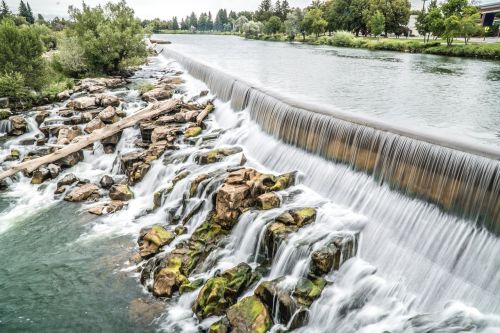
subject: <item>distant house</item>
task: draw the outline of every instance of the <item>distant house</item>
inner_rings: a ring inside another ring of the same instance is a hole
[[[490,2],[488,3],[484,3],[480,5],[479,4],[481,15],[481,21],[483,26],[492,26],[495,24],[500,24],[500,2]]]

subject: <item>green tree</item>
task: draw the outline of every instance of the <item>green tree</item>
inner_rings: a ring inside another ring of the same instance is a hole
[[[481,26],[476,22],[478,22],[480,18],[480,14],[478,13],[470,13],[472,14],[467,14],[462,17],[460,22],[462,35],[463,35],[465,44],[468,44],[469,41],[472,36],[481,32]]]
[[[179,25],[177,17],[173,17],[172,22],[172,30],[177,31],[175,30],[179,30]]]
[[[452,15],[444,19],[444,31],[442,36],[446,39],[448,47],[449,46],[451,46],[453,42],[454,38],[460,36],[461,32],[461,22],[460,18],[456,15]]]
[[[369,0],[352,0],[349,8],[349,12],[348,19],[346,25],[343,29],[347,30],[354,31],[356,36],[359,36],[360,31],[361,32],[366,35],[368,29],[366,24],[365,15],[365,11],[369,6]]]
[[[243,25],[243,31],[245,35],[246,38],[253,38],[257,37],[262,30],[263,29],[262,25],[264,25],[260,22],[250,21]]]
[[[134,17],[134,12],[123,0],[117,3],[107,3],[104,8],[100,6],[92,8],[84,4],[82,9],[70,7],[69,12],[71,17],[74,22],[70,30],[71,34],[77,37],[78,42],[82,47],[90,68],[98,72],[111,73],[115,73],[122,69],[122,65],[135,61],[142,60],[146,57],[147,53],[146,45],[144,41],[144,36],[145,32],[141,25],[139,20]]]
[[[208,15],[207,28],[208,31],[212,31],[214,29],[214,25],[212,15],[210,11],[209,11]]]
[[[318,8],[313,8],[306,11],[304,18],[304,22],[305,30],[308,32],[306,33],[315,34],[317,38],[322,33],[324,33],[329,23],[323,18],[323,11]]]
[[[272,16],[265,24],[265,31],[267,34],[271,34],[275,35],[277,33],[281,30],[281,19],[277,16]]]
[[[468,0],[447,0],[447,1],[443,3],[441,7],[442,9],[443,15],[447,18],[453,15],[455,15],[459,18],[461,16],[464,10],[468,5]]]
[[[262,0],[262,1],[256,13],[255,12],[255,17],[258,21],[265,22],[263,21],[268,21],[271,16],[273,15],[272,11],[273,11],[271,0]]]
[[[288,36],[289,40],[293,41],[297,35],[303,32],[302,29],[302,22],[304,17],[303,12],[300,8],[296,8],[289,13],[288,12],[287,18],[284,23],[286,33]]]
[[[196,14],[193,12],[192,12],[189,19],[190,23],[190,27],[198,28],[198,22]]]
[[[43,85],[45,65],[42,56],[44,49],[41,39],[37,31],[30,26],[25,25],[17,27],[11,19],[5,19],[0,22],[0,75],[7,75],[18,78],[20,75],[28,87],[35,89],[39,88]]]
[[[376,11],[370,18],[368,22],[368,26],[372,35],[373,34],[375,36],[379,36],[383,31],[384,33],[385,25],[385,19],[381,12],[380,11]]]
[[[431,31],[430,30],[429,17],[428,13],[421,11],[418,15],[416,19],[416,23],[415,23],[417,31],[424,37],[424,43],[427,43],[429,40]]]
[[[435,7],[430,9],[427,15],[427,20],[429,28],[430,33],[436,38],[441,36],[444,32],[445,28],[444,23],[444,17],[440,8],[439,7]]]
[[[32,11],[29,3],[27,1],[26,4],[26,13],[27,15],[26,20],[31,24],[33,24],[35,21],[34,15]]]
[[[4,18],[9,17],[12,15],[10,10],[5,1],[6,0],[2,0],[1,2],[0,9],[0,20]]]
[[[236,31],[242,33],[243,31],[243,25],[249,22],[249,21],[246,16],[241,16],[237,18],[233,24],[233,31]]]

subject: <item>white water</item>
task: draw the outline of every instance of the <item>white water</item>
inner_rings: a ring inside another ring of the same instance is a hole
[[[293,234],[278,250],[266,280],[284,276],[291,282],[304,275],[308,267],[310,253],[337,235],[353,237],[360,232],[358,257],[347,261],[340,270],[329,275],[328,280],[335,283],[326,287],[321,297],[311,307],[310,323],[301,332],[427,332],[432,329],[442,332],[458,332],[468,327],[477,332],[500,332],[500,320],[495,314],[500,313],[500,257],[493,255],[500,252],[500,241],[488,231],[478,229],[469,221],[443,212],[434,205],[404,195],[347,166],[333,163],[285,144],[266,134],[251,119],[247,110],[235,112],[229,102],[216,101],[216,111],[209,124],[206,133],[221,127],[225,132],[213,146],[238,145],[243,147],[250,167],[275,172],[299,171],[299,184],[279,194],[285,199],[281,208],[263,212],[248,212],[241,217],[224,248],[212,253],[199,273],[190,278],[209,278],[218,270],[228,269],[244,261],[254,265],[266,224],[283,211],[296,207],[314,206],[318,209],[317,221]],[[164,165],[161,159],[155,162],[143,181],[133,187],[135,197],[124,210],[113,215],[99,219],[79,241],[83,242],[129,234],[134,240],[142,227],[170,220],[169,209],[178,208],[180,199],[198,174],[238,165],[242,154],[238,154],[216,164],[204,166],[194,164],[192,155],[182,162]],[[35,188],[22,176],[9,193],[13,200],[12,208],[1,214],[0,233],[8,229],[22,213],[46,208],[57,201],[53,196],[56,181]],[[104,174],[118,175],[117,156],[134,150],[134,141],[138,134],[138,129],[127,129],[123,134],[116,154],[106,155],[98,144],[92,152],[85,152],[85,161],[67,171],[97,183]],[[164,332],[197,332],[198,323],[193,317],[191,306],[197,295],[196,291],[170,301],[166,313],[156,321]],[[168,252],[178,243],[187,238],[204,220],[206,214],[211,208],[211,195],[222,180],[217,176],[203,191],[187,201],[182,216],[203,200],[203,209],[186,224],[189,233],[178,238],[163,251]],[[183,168],[191,172],[187,178],[177,183],[159,210],[149,214],[154,192],[164,187]],[[207,87],[187,74],[183,74],[188,99]],[[184,145],[170,157],[181,157],[205,148],[200,141],[197,146]],[[422,325],[409,324],[409,319],[419,315]],[[126,109],[129,114],[140,108],[140,104],[132,104]],[[180,66],[160,57],[165,66]],[[216,319],[212,318],[201,324],[206,327]],[[135,267],[129,263],[123,269],[131,270]]]

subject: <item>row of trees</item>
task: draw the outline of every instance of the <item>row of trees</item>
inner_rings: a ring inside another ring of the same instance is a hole
[[[466,44],[472,36],[476,35],[482,32],[482,28],[478,23],[480,16],[478,8],[469,4],[467,0],[449,0],[438,6],[437,0],[432,0],[427,10],[420,12],[417,18],[416,27],[420,34],[424,36],[424,40],[428,41],[432,35],[435,38],[441,37],[446,39],[448,45],[452,45],[454,39],[458,37],[463,37]]]

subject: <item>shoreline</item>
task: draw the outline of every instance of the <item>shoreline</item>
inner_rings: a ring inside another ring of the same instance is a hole
[[[452,57],[496,61],[500,61],[500,42],[492,43],[473,43],[465,44],[461,43],[450,46],[444,45],[440,42],[436,41],[431,41],[425,44],[419,40],[415,40],[402,38],[386,38],[374,39],[363,37],[352,37],[348,44],[343,40],[339,41],[335,41],[334,35],[330,36],[326,35],[315,38],[307,37],[305,41],[300,38],[290,42],[284,34],[270,35],[260,35],[257,37],[246,37],[238,33],[230,32],[198,32],[194,33],[186,31],[181,32],[165,31],[161,31],[154,34],[174,34],[232,36],[240,37],[244,39],[274,42],[296,43],[308,45],[340,47],[344,48],[365,49],[373,51],[390,51],[404,53],[427,54],[448,57]]]

